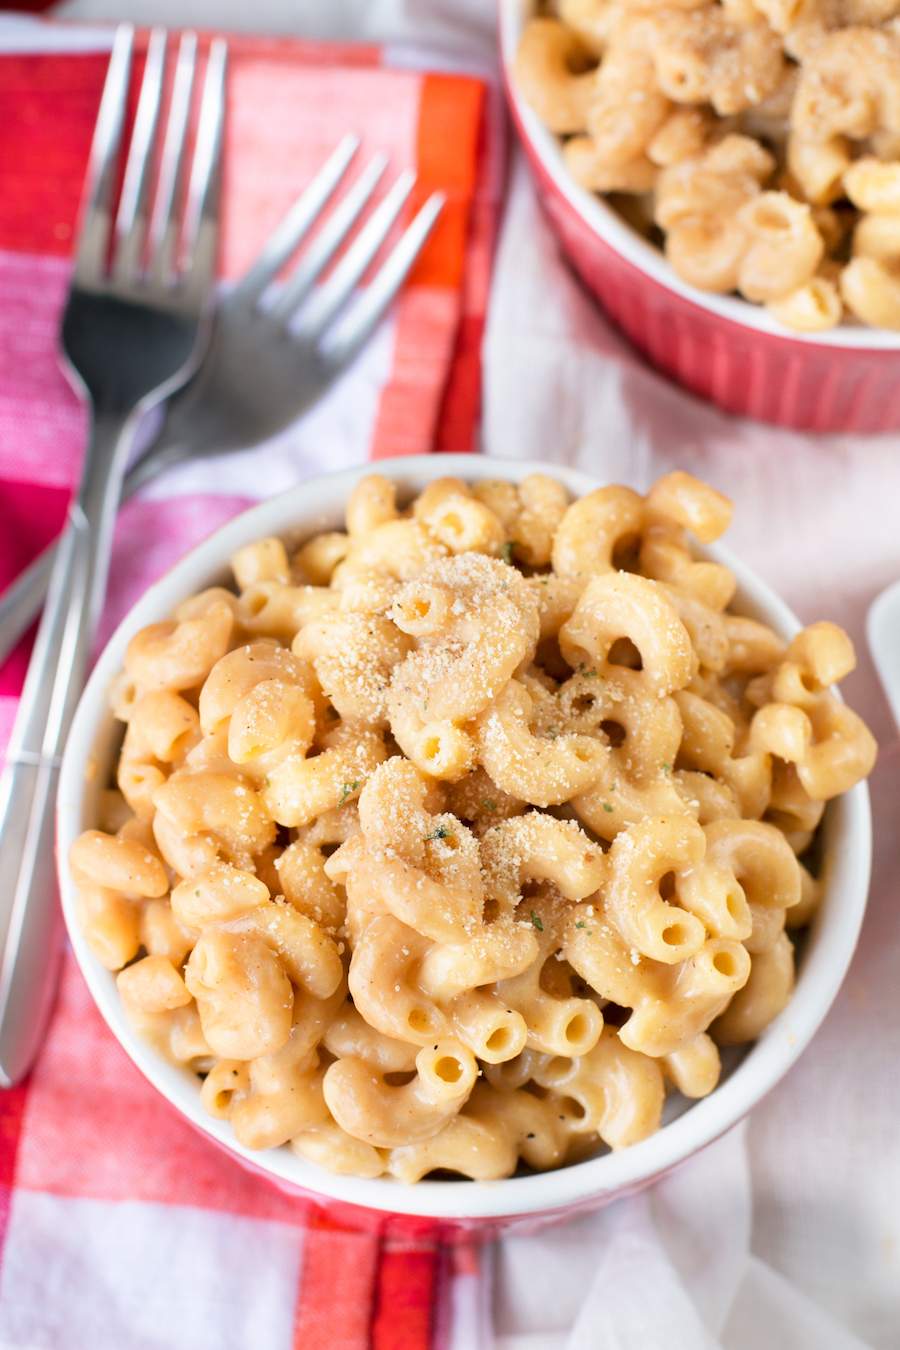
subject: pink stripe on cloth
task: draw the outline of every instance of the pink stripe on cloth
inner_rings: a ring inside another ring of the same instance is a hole
[[[0,694],[0,757],[7,746],[12,728],[18,704],[18,697]]]
[[[87,414],[59,368],[57,353],[59,321],[71,271],[68,260],[0,252],[0,414],[0,478],[67,488],[75,479],[85,443]]]

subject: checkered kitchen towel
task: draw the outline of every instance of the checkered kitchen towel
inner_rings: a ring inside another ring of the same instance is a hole
[[[133,1350],[140,1346],[184,1350],[359,1350],[417,1350],[437,1344],[471,1350],[480,1342],[478,1254],[463,1247],[445,1251],[425,1227],[363,1232],[252,1177],[184,1124],[132,1066],[101,1021],[70,958],[47,1044],[29,1082],[0,1096],[0,1346],[62,1350]],[[200,539],[258,497],[291,486],[313,472],[398,453],[473,448],[478,411],[479,347],[501,173],[500,121],[495,94],[476,79],[404,68],[380,49],[236,38],[231,45],[222,268],[226,279],[241,274],[301,187],[348,129],[365,136],[357,167],[376,149],[389,153],[393,173],[410,166],[420,175],[415,199],[442,187],[449,204],[395,311],[349,373],[301,423],[254,452],[176,469],[121,512],[103,637],[150,582]],[[84,413],[57,370],[55,347],[85,162],[105,72],[110,33],[5,16],[0,24],[0,585],[5,585],[58,529],[86,435]],[[11,725],[27,655],[23,648],[0,672],[0,747]]]

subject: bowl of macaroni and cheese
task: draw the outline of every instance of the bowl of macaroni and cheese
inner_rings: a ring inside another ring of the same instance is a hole
[[[446,455],[404,459],[316,478],[237,517],[148,591],[102,653],[79,707],[60,775],[58,846],[63,906],[76,957],[102,1015],[138,1068],[197,1129],[284,1188],[372,1210],[473,1223],[569,1213],[647,1184],[731,1127],[779,1080],[814,1034],[841,984],[864,913],[869,864],[868,774],[876,744],[833,687],[855,664],[848,636],[827,621],[803,629],[776,596],[716,542],[732,515],[728,499],[685,473],[670,472],[643,494],[562,468]]]
[[[900,125],[894,123],[900,51],[895,5],[846,4],[821,15],[816,6],[737,0],[694,0],[671,7],[660,0],[499,0],[501,54],[508,101],[543,207],[571,263],[617,324],[653,363],[686,387],[732,412],[815,431],[885,431],[900,428],[900,394],[895,377],[900,341]]]

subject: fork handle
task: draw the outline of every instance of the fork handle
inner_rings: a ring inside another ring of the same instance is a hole
[[[0,665],[1,667],[39,612],[49,581],[57,546],[54,539],[5,590],[0,598]]]
[[[58,551],[62,545],[63,534],[48,544],[4,591],[0,599],[0,665],[1,667],[39,613],[48,589]]]
[[[9,872],[9,883],[4,885],[4,905],[9,907],[0,978],[3,1006],[0,1018],[0,1086],[10,1088],[26,1074],[40,1046],[53,1001],[62,946],[61,915],[57,899],[54,846],[54,805],[59,769],[57,764],[19,762],[8,765],[3,784],[7,797],[0,808],[5,841],[0,847],[0,867]]]
[[[44,610],[7,751],[7,763],[0,780],[0,943],[0,1083],[9,1087],[26,1073],[40,1044],[55,987],[60,931],[54,868],[54,813],[60,756],[84,682],[96,618],[105,588],[116,508],[119,500],[124,452],[131,436],[130,418],[110,415],[96,417],[81,483],[57,549]]]

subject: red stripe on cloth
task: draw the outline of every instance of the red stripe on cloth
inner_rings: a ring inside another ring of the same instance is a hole
[[[71,251],[83,177],[108,60],[106,52],[85,54],[11,55],[0,58],[0,124],[4,128],[0,143],[0,247],[43,254],[68,256]]]
[[[477,447],[477,437],[481,408],[481,388],[482,378],[481,351],[484,328],[484,315],[472,315],[463,318],[458,326],[455,351],[439,414],[434,449],[443,452],[473,452]]]
[[[372,1325],[371,1350],[428,1350],[432,1343],[435,1299],[440,1261],[440,1248],[435,1244],[422,1249],[396,1248],[386,1245],[379,1266],[374,1320]]]
[[[353,1232],[339,1225],[325,1211],[315,1210],[307,1228],[298,1299],[295,1311],[293,1342],[294,1350],[368,1350],[380,1243],[377,1233]]]
[[[3,504],[3,528],[0,532],[0,589],[4,588],[57,534],[65,516],[69,494],[67,489],[0,479],[0,500]],[[23,640],[0,669],[0,695],[18,695],[24,681],[31,641],[30,636]]]
[[[16,1167],[23,1120],[28,1092],[28,1080],[18,1086],[0,1092],[0,1250],[1,1254],[9,1219],[9,1215],[16,1175]]]

